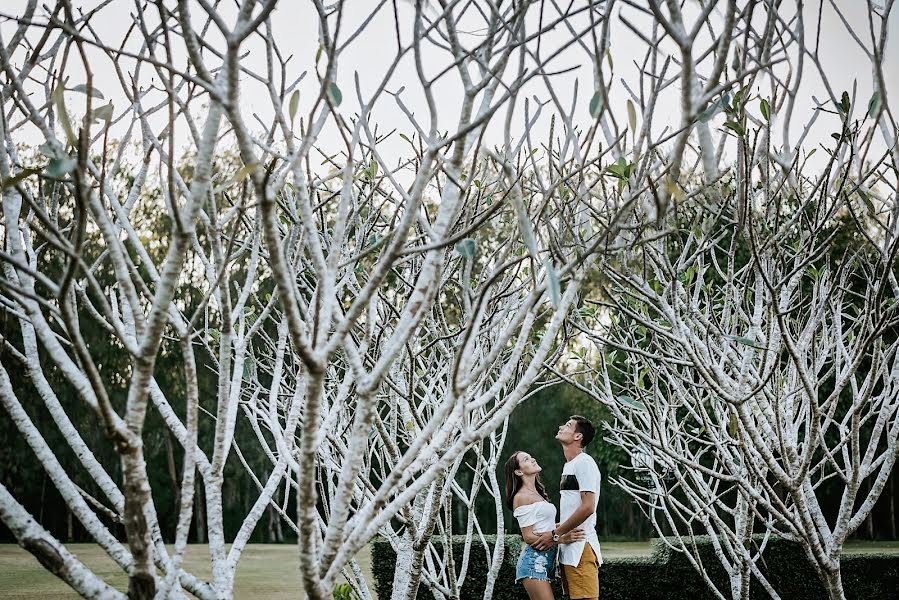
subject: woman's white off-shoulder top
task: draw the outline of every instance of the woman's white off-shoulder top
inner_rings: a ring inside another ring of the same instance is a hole
[[[555,529],[557,509],[552,503],[545,501],[541,501],[521,506],[514,510],[513,514],[518,521],[519,527],[522,528],[533,526],[533,533],[542,533],[551,531]]]

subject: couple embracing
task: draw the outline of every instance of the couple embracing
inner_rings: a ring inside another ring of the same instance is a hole
[[[600,473],[595,461],[583,450],[595,437],[595,429],[591,422],[582,416],[575,415],[559,428],[556,438],[560,443],[566,460],[560,484],[560,519],[556,521],[556,508],[550,501],[539,475],[541,468],[536,459],[522,451],[513,453],[505,465],[506,502],[518,521],[525,546],[519,558],[516,571],[516,582],[522,582],[531,600],[554,600],[551,583],[558,560],[563,592],[573,600],[599,598],[599,567],[602,561],[599,543],[596,532],[596,511],[600,488]]]

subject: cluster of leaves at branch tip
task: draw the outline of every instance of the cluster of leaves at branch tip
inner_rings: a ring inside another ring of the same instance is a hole
[[[377,177],[379,170],[379,165],[377,161],[373,158],[369,163],[362,171],[362,175],[369,180],[373,180]]]
[[[839,110],[845,115],[848,115],[851,107],[851,102],[850,97],[847,91],[843,91],[841,97],[839,104],[837,105]]]
[[[609,165],[606,169],[605,173],[618,179],[618,186],[620,192],[623,189],[636,169],[635,163],[630,162],[622,156],[616,162]]]
[[[358,597],[351,587],[348,583],[342,583],[334,586],[332,593],[333,600],[358,600]]]
[[[746,122],[746,117],[744,109],[748,98],[749,86],[745,86],[735,93],[732,102],[727,102],[730,96],[724,95],[722,107],[728,118],[724,123],[724,127],[731,130],[739,137],[745,136],[747,131]],[[770,117],[770,105],[768,105],[768,117],[765,117],[767,122]]]
[[[53,179],[60,179],[75,170],[78,161],[65,151],[46,142],[38,148],[42,155],[46,156],[49,160],[44,168],[30,167],[3,181],[0,185],[0,192],[15,186],[31,176],[43,172],[45,177]],[[85,84],[79,84],[70,88],[66,88],[63,82],[53,92],[52,97],[60,123],[70,144],[74,145],[77,140],[65,103],[64,92],[68,91],[80,93],[99,99],[105,99],[104,95],[98,90]],[[91,111],[91,122],[95,123],[104,122],[104,127],[109,125],[113,117],[114,107],[111,101]]]
[[[730,94],[725,94],[714,101],[703,111],[698,115],[697,120],[703,123],[711,121],[715,116],[723,111],[728,117],[723,126],[734,132],[738,137],[746,136],[746,118],[742,111],[747,98],[748,86],[737,91],[731,99]],[[770,122],[773,113],[771,107],[770,100],[766,98],[759,98],[759,107],[761,115],[766,123]]]

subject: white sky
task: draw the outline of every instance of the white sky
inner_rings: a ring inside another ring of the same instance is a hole
[[[369,27],[340,58],[337,82],[343,92],[342,114],[353,115],[359,106],[355,96],[353,79],[358,74],[363,95],[367,96],[375,88],[393,58],[396,45],[392,11],[384,10],[374,19]],[[275,36],[284,54],[293,54],[287,79],[298,77],[304,70],[309,72],[301,87],[300,117],[307,114],[317,90],[314,67],[318,41],[317,17],[309,2],[282,1],[274,15]],[[863,113],[872,92],[870,68],[864,56],[848,35],[827,0],[822,18],[821,55],[837,94],[857,84],[857,103]],[[624,123],[627,119],[624,108],[628,95],[619,81],[622,77],[634,86],[637,71],[632,61],[642,59],[643,45],[616,19],[612,26],[612,54],[616,71],[609,103],[614,113]],[[586,127],[590,120],[587,106],[594,88],[591,64],[588,55],[579,48],[563,53],[555,64],[556,68],[577,67],[574,71],[558,78],[554,87],[566,106],[572,101],[575,78],[579,83],[577,116]],[[118,46],[130,22],[136,4],[130,0],[114,0],[91,21],[109,45]],[[410,61],[405,59],[387,87],[393,91],[404,85],[403,101],[426,123],[426,108]],[[890,22],[891,42],[887,52],[886,74],[890,88],[889,103],[896,115],[899,110],[899,9],[895,8]],[[443,78],[435,87],[441,113],[440,129],[453,128],[461,101],[461,91],[454,73]],[[97,88],[113,101],[118,112],[125,102],[111,64],[107,58],[99,57],[92,62]],[[383,132],[395,128],[411,136],[413,128],[390,97],[383,97],[371,117]],[[242,103],[251,121],[250,113],[256,112],[264,122],[270,121],[271,107],[267,94],[250,77],[244,77]],[[812,94],[822,100],[826,97],[812,72],[812,65],[806,60],[807,81],[802,92],[802,100],[793,117],[804,123],[813,110]],[[867,9],[864,0],[834,0],[862,35],[867,32]],[[679,115],[677,89],[673,86],[669,97],[659,104],[654,117],[658,127],[677,122]],[[348,19],[358,23],[370,13],[374,0],[347,0]],[[257,41],[251,40],[245,45],[249,54],[245,62],[258,73],[265,74],[264,59]],[[448,63],[448,54],[432,49],[427,56],[427,66],[433,73]],[[810,141],[824,141],[839,127],[823,118]],[[20,16],[26,4],[26,0],[4,0],[0,13]],[[547,101],[548,95],[543,84],[534,83],[526,92]],[[15,141],[40,142],[36,132],[19,130]],[[488,142],[499,140],[502,122],[501,117],[487,135]],[[531,133],[545,140],[549,121],[545,118]],[[403,0],[399,5],[407,23],[411,23],[411,5]],[[5,43],[9,38],[13,25],[5,20],[0,26]],[[70,86],[81,82],[78,70],[70,69]],[[93,8],[98,1],[74,1],[76,7]],[[403,142],[390,145],[397,158],[403,154]],[[816,15],[817,3],[808,2],[808,17]],[[481,39],[475,33],[463,35],[463,43]],[[517,114],[516,131],[523,132],[523,118]],[[562,34],[548,37],[549,44],[562,38]],[[134,63],[123,58],[120,62],[126,69]],[[344,37],[353,29],[348,22],[343,30]],[[213,31],[207,38],[220,47]],[[332,142],[325,136],[321,144],[327,148]],[[405,42],[409,36],[409,27],[403,33]],[[640,18],[630,9],[630,19]],[[196,10],[195,21],[199,21],[200,9]],[[797,124],[794,129],[799,133],[802,124]],[[182,55],[176,63],[185,64]],[[24,48],[17,56],[24,57]]]

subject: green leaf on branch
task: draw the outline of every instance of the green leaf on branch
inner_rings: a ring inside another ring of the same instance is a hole
[[[695,266],[691,266],[683,272],[678,275],[678,280],[685,285],[691,285],[697,273],[697,270]]]
[[[77,142],[77,138],[74,131],[65,106],[64,91],[64,87],[61,83],[54,91],[51,96],[57,111],[57,116],[63,129],[69,143],[74,146]]]
[[[57,158],[62,155],[59,151],[50,144],[46,142],[39,146],[39,150],[41,154],[49,158]]]
[[[243,369],[243,380],[252,380],[255,372],[255,361],[252,356],[248,356],[244,362]]]
[[[590,101],[589,106],[589,111],[592,118],[597,118],[601,111],[603,104],[603,97],[600,91],[596,91]]]
[[[839,107],[841,111],[845,114],[849,113],[851,107],[850,98],[848,92],[844,91],[842,94],[840,103]]]
[[[628,99],[627,104],[627,108],[630,127],[632,132],[636,132],[636,126],[637,118],[636,109],[634,104],[632,100]]]
[[[635,166],[627,161],[624,157],[620,157],[617,162],[610,165],[606,168],[606,172],[622,181],[626,182],[630,177],[633,174]]]
[[[559,278],[557,271],[551,261],[547,258],[545,265],[547,276],[548,287],[551,299],[554,307],[558,308],[561,303],[561,290]]]
[[[94,122],[104,121],[108,124],[111,120],[113,116],[114,107],[111,101],[106,104],[96,109],[92,113],[92,115]]]
[[[704,123],[708,122],[717,114],[726,108],[729,102],[729,96],[726,95],[709,104],[709,105],[698,117],[698,121]]]
[[[70,91],[79,92],[100,99],[105,99],[104,95],[100,91],[95,88],[89,87],[85,84],[80,84],[68,89]]]
[[[743,105],[746,98],[746,95],[749,90],[749,85],[743,87],[734,94],[733,102],[728,110],[735,114],[739,112]]]
[[[869,101],[867,115],[872,118],[874,118],[879,114],[881,105],[881,98],[879,92],[874,92],[874,93]]]
[[[295,90],[292,94],[289,101],[288,111],[291,123],[292,125],[296,114],[298,110],[300,95],[299,90]]]
[[[464,258],[469,259],[474,258],[476,249],[476,243],[474,239],[470,238],[466,238],[461,240],[456,244],[455,249],[458,254]]]
[[[859,197],[861,198],[866,207],[868,215],[872,217],[876,216],[876,210],[874,205],[870,197],[866,192],[859,188],[858,193]]]
[[[762,115],[766,121],[770,121],[771,112],[770,105],[767,99],[760,99],[760,110]]]
[[[724,123],[724,126],[733,131],[740,137],[744,136],[746,132],[744,126],[740,123],[736,121],[728,121]]]
[[[645,410],[644,404],[638,401],[627,395],[620,395],[615,399],[620,403],[635,409],[640,410]]]
[[[68,156],[61,158],[54,158],[49,161],[45,171],[46,175],[51,178],[59,178],[69,173],[74,170],[77,164],[76,160]]]
[[[725,338],[743,345],[749,346],[758,349],[763,350],[766,348],[754,340],[746,337],[733,335],[724,335]]]
[[[335,82],[329,82],[327,88],[327,93],[328,97],[332,104],[336,107],[340,106],[342,99],[342,93],[340,89]]]

